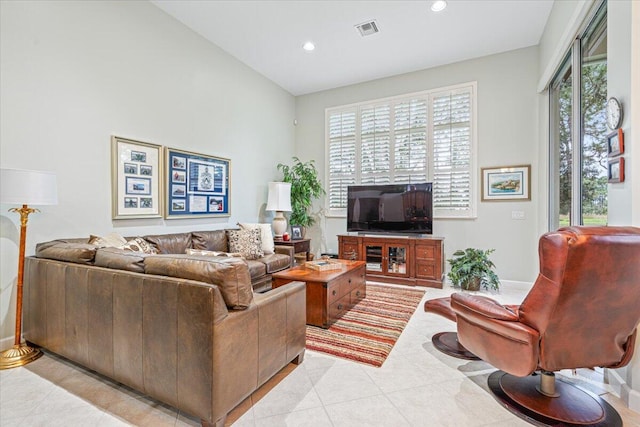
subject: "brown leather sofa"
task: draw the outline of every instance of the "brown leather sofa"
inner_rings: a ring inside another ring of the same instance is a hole
[[[221,252],[229,252],[229,247],[227,230],[213,230],[211,231],[195,231],[191,232],[156,235],[148,235],[141,237],[147,242],[160,254],[184,254],[187,249],[201,250]],[[245,260],[249,269],[252,287],[255,292],[261,292],[271,289],[271,279],[272,273],[284,270],[293,266],[295,262],[293,246],[276,245],[274,254],[270,254],[254,260]],[[96,262],[100,266],[111,267],[115,265],[119,268],[129,269],[133,267],[132,271],[143,271],[142,267],[136,266],[131,254],[123,254],[122,250],[111,248],[99,249]],[[60,256],[64,259],[66,247],[62,244],[67,243],[71,244],[88,243],[89,238],[74,238],[72,239],[59,239],[38,244],[37,251],[41,257]],[[147,254],[139,254],[138,262],[148,256]],[[58,251],[59,247],[64,250]]]
[[[463,293],[453,293],[450,302],[456,319],[459,342],[469,351],[501,370],[489,376],[489,387],[506,407],[527,420],[532,418],[545,425],[621,425],[620,417],[606,401],[565,381],[555,381],[554,370],[598,367],[619,368],[629,363],[633,355],[640,318],[640,227],[567,227],[544,235],[539,240],[540,271],[536,281],[520,306],[504,306],[487,297]]]
[[[35,257],[27,257],[25,264],[24,336],[29,341],[201,419],[204,426],[222,426],[229,411],[290,362],[302,362],[305,346],[305,283],[295,282],[262,294],[252,292],[248,263],[238,258],[193,256],[173,254],[147,255],[97,247],[85,243],[56,241],[38,245]],[[201,234],[193,232],[190,236],[146,237],[167,251],[171,241],[177,253],[188,241],[196,245],[215,249],[217,233]]]

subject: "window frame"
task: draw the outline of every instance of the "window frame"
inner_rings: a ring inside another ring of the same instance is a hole
[[[470,178],[469,193],[469,207],[463,210],[455,209],[434,208],[434,218],[441,219],[477,219],[478,196],[477,139],[478,128],[477,119],[477,81],[470,81],[464,83],[388,97],[325,108],[325,174],[327,187],[330,182],[330,118],[332,114],[343,113],[351,111],[355,112],[356,131],[355,136],[355,186],[361,183],[361,157],[360,153],[362,140],[361,135],[361,109],[383,105],[388,105],[392,106],[400,102],[420,98],[425,98],[427,103],[426,150],[426,175],[428,183],[434,181],[434,147],[433,100],[435,96],[448,92],[454,93],[466,90],[470,91],[470,153],[471,157],[469,167]],[[330,200],[329,188],[327,188],[327,196],[325,200],[325,211],[327,217],[346,217],[346,208],[336,209],[330,208]],[[390,173],[392,184],[394,173],[393,169]],[[393,160],[393,147],[389,157]]]

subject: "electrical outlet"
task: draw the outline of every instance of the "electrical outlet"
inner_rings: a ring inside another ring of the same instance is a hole
[[[524,220],[525,218],[525,212],[523,211],[515,211],[515,210],[511,212],[511,218],[514,220]]]

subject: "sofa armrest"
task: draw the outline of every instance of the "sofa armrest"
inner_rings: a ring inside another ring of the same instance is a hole
[[[293,246],[279,245],[275,244],[277,245],[274,245],[274,249],[275,253],[280,254],[288,255],[290,258],[290,263],[289,268],[293,267],[295,260],[294,254],[295,255]]]
[[[254,301],[258,307],[259,319],[259,362],[258,385],[262,385],[285,365],[297,358],[300,360],[305,348],[306,334],[306,286],[304,282],[292,282],[262,294],[257,294]]]

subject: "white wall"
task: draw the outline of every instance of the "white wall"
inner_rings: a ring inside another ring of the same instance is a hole
[[[320,174],[325,183],[325,141],[324,120],[325,108],[452,85],[477,80],[478,94],[478,167],[532,164],[532,183],[538,182],[538,96],[535,91],[538,75],[538,51],[536,46],[491,56],[302,96],[296,98],[296,116],[298,123],[296,130],[296,154],[303,159],[316,159]],[[480,202],[478,194],[478,217],[474,220],[434,220],[434,235],[445,237],[445,256],[449,259],[455,250],[468,247],[495,248],[496,252],[492,255],[500,279],[532,282],[537,274],[537,242],[539,235],[537,214],[538,192],[535,184],[532,188],[532,200],[523,202]],[[327,224],[321,236],[319,227],[312,228],[313,252],[326,251],[337,252],[337,234],[346,233],[346,218],[327,218],[320,221],[321,225]],[[526,220],[511,220],[512,209],[525,211]],[[477,180],[481,174],[478,168]]]
[[[243,221],[254,221],[265,214],[261,210],[266,202],[267,182],[278,177],[276,166],[279,162],[288,162],[294,150],[294,97],[202,38],[148,2],[2,1],[0,5],[0,90],[0,151],[1,167],[55,171],[58,177],[59,205],[42,207],[42,213],[30,215],[27,254],[32,254],[36,242],[63,237],[78,237],[117,231],[125,235],[221,228]],[[231,217],[211,219],[165,220],[111,220],[110,138],[112,134],[167,146],[231,159]],[[12,342],[15,313],[15,286],[17,266],[18,216],[6,211],[10,206],[2,205],[0,215],[0,286],[0,336],[2,349]]]

